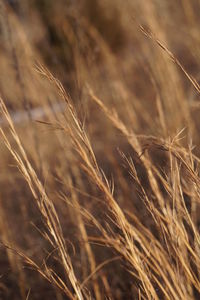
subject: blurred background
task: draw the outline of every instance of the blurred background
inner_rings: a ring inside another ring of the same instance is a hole
[[[44,122],[56,124],[62,118],[65,107],[56,87],[37,72],[37,66],[41,64],[47,67],[55,77],[59,79],[72,99],[78,115],[88,132],[99,166],[110,180],[115,181],[115,195],[122,209],[135,213],[149,229],[153,223],[147,218],[148,213],[136,194],[136,188],[123,165],[118,149],[127,155],[134,156],[133,151],[124,136],[115,129],[91,98],[88,92],[88,85],[111,111],[116,110],[119,117],[125,125],[136,133],[145,149],[149,140],[173,138],[183,129],[180,139],[180,146],[195,145],[194,154],[199,157],[199,137],[200,123],[199,119],[200,99],[197,91],[177,65],[170,58],[166,50],[161,49],[155,40],[160,40],[175,56],[191,76],[200,82],[200,20],[199,16],[200,0],[126,0],[81,0],[0,0],[0,93],[14,122],[31,162],[57,209],[64,235],[77,277],[81,281],[90,274],[83,244],[83,238],[77,228],[75,211],[58,196],[63,193],[73,198],[74,185],[80,202],[100,220],[104,219],[104,204],[94,199],[101,196],[80,167],[80,163],[69,137],[62,132],[40,123]],[[44,260],[53,249],[41,233],[45,227],[40,211],[32,199],[29,189],[4,144],[0,140],[0,236],[3,243],[21,250],[42,265]],[[69,299],[36,272],[25,266],[18,256],[2,246],[0,257],[0,299]],[[102,299],[140,299],[137,293],[137,279],[134,284],[125,264],[114,261],[111,267],[105,266],[100,273],[99,282]],[[102,250],[101,246],[93,245],[97,264],[113,257],[113,252],[109,247]],[[154,148],[152,159],[167,172],[166,154]],[[48,263],[59,275],[65,278],[59,262],[50,256]],[[149,188],[144,169],[137,167],[148,194]],[[0,124],[10,138],[5,118],[1,114]],[[156,35],[153,40],[143,33],[140,26]],[[87,288],[91,291],[91,299],[96,299],[92,290],[92,283],[88,282]],[[88,226],[88,231],[93,236],[97,232]],[[198,295],[194,290],[192,299],[197,299]]]

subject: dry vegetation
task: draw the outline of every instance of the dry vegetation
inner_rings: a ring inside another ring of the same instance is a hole
[[[199,130],[200,87],[198,83],[200,66],[200,0],[134,0],[130,1],[92,0],[75,1],[65,0],[27,0],[14,1],[0,0],[0,154],[0,299],[80,299],[90,299],[187,300],[200,298],[200,182],[199,169],[200,165]]]

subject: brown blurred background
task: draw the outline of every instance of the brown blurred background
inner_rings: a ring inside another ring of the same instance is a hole
[[[143,139],[145,135],[151,138],[164,138],[173,137],[184,128],[180,145],[185,146],[192,141],[195,146],[194,153],[199,156],[199,95],[180,69],[156,43],[141,32],[140,25],[149,30],[168,47],[189,73],[200,81],[200,20],[199,16],[200,0],[134,0],[130,1],[112,0],[56,0],[0,0],[0,92],[13,119],[16,113],[25,113],[27,117],[16,123],[16,128],[34,167],[56,205],[75,270],[81,282],[88,274],[87,260],[81,246],[82,241],[77,230],[74,212],[59,199],[58,193],[72,194],[71,185],[99,198],[99,193],[90,181],[86,181],[86,176],[80,168],[68,137],[35,121],[56,122],[62,115],[62,106],[57,112],[54,106],[62,102],[56,88],[35,71],[39,62],[46,66],[63,84],[66,90],[70,95],[77,110],[80,120],[84,122],[99,164],[110,180],[114,177],[116,197],[123,208],[140,215],[141,221],[151,226],[146,219],[148,214],[136,195],[136,188],[125,170],[121,170],[123,163],[117,149],[119,148],[127,155],[135,155],[125,139],[112,125],[88,96],[88,84],[110,109],[115,109],[123,122]],[[41,264],[52,248],[36,228],[43,230],[45,226],[41,220],[41,215],[16,165],[5,146],[0,141],[0,235],[3,242],[23,250],[29,256],[35,259]],[[0,258],[0,299],[68,299],[35,272],[26,268],[21,260],[16,255],[2,247]],[[101,283],[102,299],[138,299],[135,286],[131,285],[132,280],[124,265],[114,262],[112,268],[106,267],[101,274]],[[82,194],[81,202],[101,220],[104,206]],[[97,245],[94,247],[98,264],[113,255],[110,249],[101,250]],[[163,168],[168,168],[165,153],[154,152],[157,164]],[[48,264],[64,277],[59,262],[50,258]],[[148,185],[143,169],[139,169],[144,185]],[[0,122],[8,135],[6,122],[1,115]],[[32,110],[40,108],[40,113],[33,115]],[[102,282],[108,278],[108,284]],[[60,182],[61,177],[65,185]],[[26,298],[29,291],[30,297]],[[91,299],[95,296],[92,292]]]

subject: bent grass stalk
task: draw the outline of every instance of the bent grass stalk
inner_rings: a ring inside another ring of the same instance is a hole
[[[59,219],[52,201],[49,198],[44,188],[30,162],[23,147],[21,142],[15,129],[9,114],[2,98],[0,98],[0,107],[2,115],[5,117],[8,123],[9,130],[18,147],[18,152],[13,149],[2,128],[0,130],[3,140],[6,146],[10,152],[17,163],[17,165],[24,178],[28,184],[35,200],[44,218],[47,227],[51,236],[49,236],[51,243],[58,248],[63,265],[65,271],[77,296],[80,300],[84,299],[78,281],[75,276],[70,257],[67,253],[67,251]]]

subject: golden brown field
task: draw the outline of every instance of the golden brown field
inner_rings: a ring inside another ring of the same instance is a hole
[[[200,299],[200,143],[200,84],[200,0],[81,0],[0,0],[0,171],[0,299],[22,300],[65,299],[92,299],[185,300]]]

